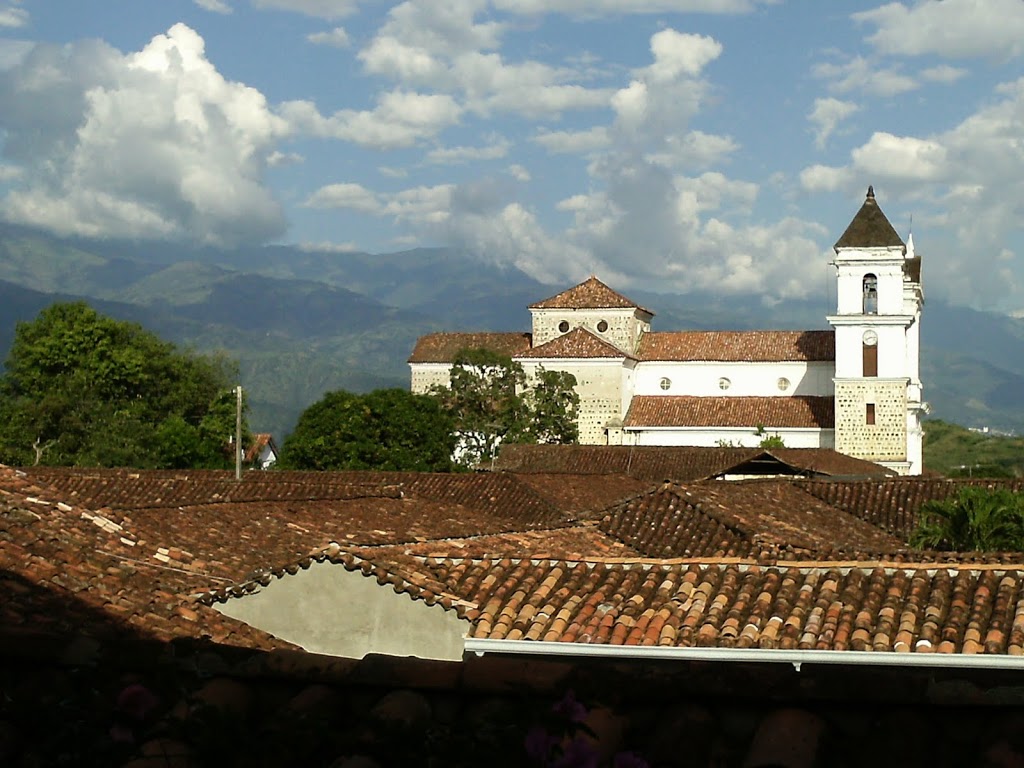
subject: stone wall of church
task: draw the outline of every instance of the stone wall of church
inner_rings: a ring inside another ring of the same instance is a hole
[[[905,461],[907,457],[907,405],[906,394],[907,384],[905,379],[869,379],[847,381],[837,380],[835,386],[835,449],[843,454],[874,461]],[[873,424],[867,423],[872,419],[867,415],[873,410]]]
[[[536,310],[532,311],[533,346],[536,347],[548,342],[578,327],[583,327],[622,350],[632,353],[636,351],[641,333],[651,330],[649,323],[639,320],[634,309],[564,309]]]
[[[426,394],[435,386],[447,387],[450,382],[450,374],[451,366],[446,363],[415,363],[410,365],[411,371],[411,392],[415,394]]]
[[[581,399],[578,414],[579,444],[606,445],[608,438],[606,429],[610,421],[623,418],[623,396],[624,378],[629,374],[619,361],[597,362],[583,361],[565,360],[548,360],[542,362],[544,369],[568,372],[575,376],[577,382],[576,391]],[[532,376],[537,364],[524,364],[527,374]]]

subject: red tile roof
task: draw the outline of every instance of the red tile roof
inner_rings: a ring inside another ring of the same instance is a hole
[[[705,397],[683,396],[636,396],[632,400],[624,422],[625,428],[660,427],[764,427],[769,429],[784,428],[823,428],[830,429],[834,427],[834,399],[830,397]]]
[[[578,477],[591,477],[605,475],[622,475],[653,482],[668,480],[685,482],[704,479],[729,473],[752,474],[756,469],[752,464],[767,456],[772,457],[799,473],[860,477],[890,475],[890,471],[876,464],[840,454],[830,449],[809,449],[787,448],[775,449],[719,447],[668,446],[516,445],[503,445],[493,467],[498,470],[519,473],[557,473],[569,482]],[[772,469],[765,463],[764,470]]]
[[[799,481],[800,487],[810,494],[836,507],[847,511],[903,539],[907,539],[916,526],[917,516],[923,504],[931,500],[941,501],[953,497],[965,486],[1003,488],[1024,493],[1024,479],[941,479],[922,477],[917,478],[895,478],[883,481],[818,482],[812,481]]]
[[[532,336],[528,333],[508,332],[455,333],[441,332],[426,335],[419,338],[408,360],[409,363],[452,363],[460,352],[469,349],[485,349],[502,355],[513,356],[530,349]]]
[[[579,327],[546,343],[515,355],[515,359],[542,358],[606,358],[621,359],[634,356],[628,355],[610,343],[600,338],[585,328]]]
[[[733,362],[835,361],[834,331],[678,331],[674,332],[648,332],[642,336],[637,356],[643,361],[670,361],[675,362],[698,361]]]
[[[652,317],[653,313],[613,290],[592,275],[590,278],[578,285],[549,298],[530,305],[529,309],[587,309],[610,308],[636,308]]]

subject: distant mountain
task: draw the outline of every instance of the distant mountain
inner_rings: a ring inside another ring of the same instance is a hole
[[[408,386],[407,358],[418,336],[434,330],[528,330],[528,305],[568,287],[542,284],[518,270],[491,265],[452,249],[426,248],[387,254],[309,252],[285,245],[227,250],[134,242],[61,239],[27,229],[0,225],[0,352],[6,357],[16,321],[30,319],[52,301],[83,297],[107,315],[139,322],[163,337],[201,351],[223,351],[239,361],[242,383],[250,392],[253,427],[284,437],[301,411],[330,389],[366,390],[386,386]],[[922,375],[933,416],[966,425],[1024,432],[1024,319],[931,302],[924,307]],[[655,312],[656,330],[695,329],[828,328],[825,317],[832,309],[824,299],[766,304],[759,295],[719,296],[706,293],[674,295],[628,290],[624,293]]]

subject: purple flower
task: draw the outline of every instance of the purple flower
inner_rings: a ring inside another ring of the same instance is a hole
[[[126,686],[118,695],[116,705],[118,710],[132,720],[141,721],[160,704],[156,695],[143,685],[137,683]]]
[[[538,725],[531,728],[525,737],[524,744],[527,755],[533,760],[545,764],[553,748],[560,741],[559,737],[550,734],[543,726]]]
[[[584,721],[588,713],[586,707],[576,699],[573,690],[568,690],[562,700],[555,704],[553,707],[554,712],[563,716],[570,722],[575,723],[580,723]]]
[[[561,757],[552,764],[552,768],[598,768],[598,754],[592,742],[588,739],[581,737],[577,737],[567,744]]]
[[[650,768],[649,763],[634,752],[627,751],[618,753],[613,757],[613,768]]]

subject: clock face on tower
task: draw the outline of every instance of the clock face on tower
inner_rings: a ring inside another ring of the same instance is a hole
[[[877,333],[872,330],[868,330],[864,332],[862,339],[865,345],[869,346],[873,346],[877,344],[878,338]]]

